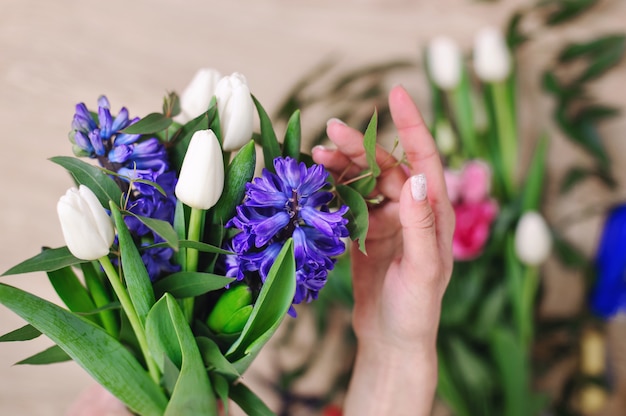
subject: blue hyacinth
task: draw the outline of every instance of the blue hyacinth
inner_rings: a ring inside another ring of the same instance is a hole
[[[246,185],[246,195],[242,204],[237,207],[236,216],[227,223],[227,227],[234,227],[241,231],[229,242],[229,249],[236,253],[226,259],[226,275],[240,280],[257,272],[263,282],[266,278],[274,260],[288,239],[293,237],[297,285],[293,303],[308,302],[317,298],[319,290],[324,286],[329,272],[334,266],[336,257],[345,252],[345,245],[341,238],[349,236],[346,226],[347,221],[343,216],[349,208],[344,206],[334,212],[330,211],[328,205],[333,198],[333,194],[324,189],[328,184],[328,174],[322,165],[315,165],[308,167],[303,163],[299,163],[294,159],[288,157],[274,159],[275,174],[264,168],[261,176]]]
[[[138,134],[123,134],[122,130],[139,120],[139,118],[130,119],[126,108],[122,108],[116,117],[111,116],[109,100],[103,95],[98,100],[98,113],[91,113],[84,103],[77,104],[70,137],[74,145],[74,153],[78,156],[83,156],[97,159],[102,167],[120,174],[115,179],[125,193],[129,196],[127,209],[134,214],[166,221],[172,223],[176,204],[174,193],[177,178],[175,172],[170,169],[166,149],[157,138],[143,138]],[[173,250],[169,248],[150,248],[142,251],[142,258],[150,276],[153,281],[166,274],[180,270],[179,266],[172,263]],[[144,246],[161,241],[159,236],[154,234],[140,220],[128,215],[124,220],[140,246]],[[139,179],[157,183],[166,194],[161,194],[155,187],[148,184],[133,181],[131,186],[131,180]]]
[[[599,316],[603,318],[609,318],[620,312],[626,312],[626,253],[625,249],[626,245],[626,204],[613,208],[609,213],[603,229],[596,257],[596,281],[591,297],[591,309]]]

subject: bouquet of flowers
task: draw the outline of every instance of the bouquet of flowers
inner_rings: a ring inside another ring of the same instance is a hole
[[[287,315],[296,316],[294,305],[316,299],[337,259],[345,250],[344,238],[364,240],[368,225],[366,199],[372,180],[381,171],[370,156],[371,167],[353,184],[335,184],[326,169],[301,152],[300,112],[295,110],[279,143],[270,119],[257,99],[251,94],[245,78],[238,73],[223,77],[213,69],[202,69],[180,96],[170,92],[164,99],[162,111],[133,119],[125,107],[114,116],[109,101],[102,95],[94,109],[78,103],[69,136],[75,157],[56,156],[50,160],[68,170],[77,185],[58,201],[57,210],[67,247],[49,248],[6,271],[4,275],[44,271],[67,309],[14,287],[0,283],[0,302],[25,319],[29,324],[1,337],[1,341],[24,341],[45,334],[57,345],[27,360],[49,363],[72,359],[137,415],[183,414],[216,415],[221,407],[227,415],[229,398],[250,414],[272,414],[266,406],[241,381],[241,376]],[[365,135],[365,148],[372,157],[376,143],[376,117]],[[264,167],[257,177],[256,148],[261,144]],[[260,132],[253,132],[255,107],[260,120]]]

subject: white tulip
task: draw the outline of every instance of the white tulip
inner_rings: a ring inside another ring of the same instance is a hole
[[[185,204],[193,208],[206,210],[215,205],[221,196],[224,185],[224,166],[223,157],[219,142],[212,130],[200,130],[193,134],[184,158],[175,191],[176,197]]]
[[[66,245],[72,254],[76,257],[83,260],[96,260],[107,255],[114,240],[115,234],[112,221],[92,190],[82,184],[78,188],[71,188],[59,200],[57,204],[57,211]]]
[[[231,151],[239,149],[252,138],[253,128],[254,105],[246,79],[242,74],[234,73],[232,75],[226,76],[220,80],[216,88],[215,94],[217,102],[222,137],[223,149],[226,151]]]
[[[492,27],[487,27],[480,30],[475,39],[473,62],[476,74],[483,82],[499,82],[505,80],[509,75],[511,71],[511,56],[503,34],[499,29]]]
[[[431,40],[427,48],[427,58],[428,68],[434,82],[439,88],[446,90],[452,90],[458,85],[461,79],[462,61],[462,55],[459,47],[451,38],[440,36]]]
[[[520,261],[525,264],[531,266],[536,266],[541,264],[547,259],[550,254],[552,246],[552,238],[549,228],[542,215],[534,211],[530,211],[523,214],[518,223],[515,236],[515,247],[516,253]]]
[[[179,123],[183,124],[197,117],[207,111],[211,100],[215,93],[216,86],[222,77],[219,71],[211,68],[202,68],[197,71],[192,80],[180,96],[180,104],[181,112],[173,119]]]

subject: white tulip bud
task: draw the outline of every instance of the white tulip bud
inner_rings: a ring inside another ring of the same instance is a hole
[[[518,223],[515,236],[515,247],[516,253],[520,261],[525,264],[531,266],[536,266],[541,264],[547,259],[550,254],[552,246],[552,237],[548,226],[541,214],[534,211],[530,211],[523,214]]]
[[[505,80],[511,72],[511,57],[503,34],[499,29],[492,27],[487,27],[480,30],[475,39],[473,62],[476,74],[483,82],[499,82]]]
[[[115,234],[112,221],[92,190],[81,184],[78,189],[72,187],[59,200],[57,204],[57,211],[66,245],[72,254],[76,257],[83,260],[96,260],[107,255],[114,240]]]
[[[246,79],[242,74],[234,73],[232,75],[226,76],[219,81],[215,91],[222,134],[223,149],[226,151],[231,151],[239,149],[252,138],[253,128],[254,105]]]
[[[178,181],[175,190],[176,197],[185,204],[193,208],[206,210],[215,205],[221,196],[224,185],[224,166],[223,157],[219,142],[212,130],[201,130],[194,133],[187,149],[182,165]]]
[[[177,122],[183,124],[197,117],[208,110],[211,100],[214,95],[217,84],[222,77],[217,70],[209,68],[202,68],[196,72],[192,80],[180,96],[180,104],[181,112],[173,119]]]
[[[427,48],[427,60],[429,72],[435,84],[440,88],[446,90],[452,90],[458,85],[461,79],[462,61],[462,56],[459,46],[450,38],[441,36],[432,39]]]

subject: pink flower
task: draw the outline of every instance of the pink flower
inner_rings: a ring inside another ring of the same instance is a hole
[[[490,236],[491,225],[498,213],[498,205],[496,201],[490,198],[491,182],[491,169],[485,162],[478,160],[473,160],[466,163],[460,171],[446,170],[444,174],[449,197],[454,209],[456,217],[456,227],[453,239],[453,255],[456,260],[470,260],[479,256]]]
[[[490,196],[491,184],[491,171],[489,166],[481,160],[472,160],[465,164],[461,174],[460,184],[463,201],[467,203],[477,203],[483,201]]]
[[[491,224],[498,214],[498,204],[493,200],[487,199],[478,203],[463,203],[454,205],[454,209],[456,217],[456,227],[454,232],[452,249],[455,260],[470,260],[479,256],[490,235]]]

